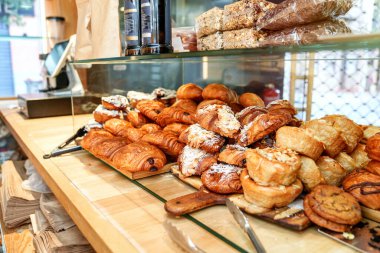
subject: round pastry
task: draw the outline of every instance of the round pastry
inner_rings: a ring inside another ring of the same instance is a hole
[[[168,125],[162,130],[166,131],[170,131],[175,132],[178,136],[182,134],[181,133],[185,131],[189,126],[190,125],[179,123],[173,123]]]
[[[344,190],[348,192],[356,198],[359,202],[368,207],[372,209],[379,210],[380,208],[380,176],[371,173],[365,170],[355,170],[346,177],[343,182],[343,186]]]
[[[105,123],[107,120],[115,118],[120,119],[120,112],[116,110],[109,110],[105,108],[101,105],[99,105],[93,113],[93,116],[96,122],[101,123]]]
[[[367,165],[367,166],[364,168],[368,171],[379,176],[380,176],[380,162],[375,160],[371,160]]]
[[[179,169],[185,177],[193,176],[194,175],[201,175],[205,170],[209,169],[211,165],[217,162],[217,160],[215,156],[205,151],[200,149],[196,149],[189,146],[185,146],[182,151],[178,158]]]
[[[172,106],[173,107],[177,107],[182,109],[191,113],[196,113],[197,109],[197,105],[193,100],[187,99],[179,99],[181,100],[177,100]]]
[[[187,83],[189,84],[184,84],[179,87],[177,91],[177,98],[180,99],[190,99],[195,101],[198,102],[202,101],[203,97],[202,96],[202,88],[197,85],[192,83]]]
[[[261,186],[254,182],[250,177],[246,168],[241,173],[240,177],[245,199],[249,202],[261,207],[268,208],[282,207],[286,206],[295,200],[300,193],[302,192],[303,188],[302,184],[300,180],[296,179],[294,183],[288,186],[279,186],[275,187]]]
[[[368,157],[374,160],[380,161],[380,133],[378,133],[368,139],[367,142],[365,150],[368,154]]]
[[[313,211],[309,203],[310,195],[307,195],[304,199],[303,204],[305,213],[308,218],[314,223],[321,227],[323,227],[336,232],[344,232],[349,231],[350,227],[349,225],[340,224],[323,218]]]
[[[365,145],[359,143],[352,153],[350,155],[353,160],[354,160],[355,164],[355,168],[359,168],[361,169],[366,167],[370,160],[368,157],[367,153],[365,150]]]
[[[214,100],[205,100],[198,104],[197,109],[197,111],[209,105],[217,104],[220,105],[226,105],[228,104],[224,102],[216,99],[212,99]]]
[[[239,102],[242,106],[246,107],[255,106],[264,107],[265,105],[263,100],[257,95],[253,93],[243,93],[239,98]]]
[[[246,167],[246,159],[245,152],[247,148],[237,145],[227,145],[225,149],[218,155],[218,161],[229,164],[237,166],[242,168]]]
[[[355,169],[356,165],[356,164],[353,158],[346,153],[345,152],[341,152],[334,158],[346,171],[346,173],[350,172]]]
[[[245,153],[247,162],[247,166],[248,172],[250,176],[258,185],[269,186],[277,186],[282,185],[287,186],[293,184],[296,179],[297,174],[299,169],[300,169],[301,163],[299,156],[293,151],[288,149],[278,149],[267,148],[263,149],[248,149]]]
[[[327,155],[333,158],[339,154],[343,150],[346,148],[346,143],[340,132],[323,120],[311,120],[306,122],[302,127],[310,131],[311,135],[317,140],[323,143],[325,150]]]
[[[335,160],[327,156],[321,156],[316,162],[317,165],[325,181],[328,185],[340,186],[342,180],[345,176],[347,174],[344,168]]]
[[[220,100],[227,103],[227,104],[236,103],[238,99],[237,100],[237,96],[236,92],[230,89],[226,86],[222,84],[218,84],[214,83],[208,85],[203,89],[202,96],[204,100],[211,100],[215,99]]]
[[[162,130],[162,128],[158,125],[153,123],[149,123],[144,125],[140,127],[140,129],[148,133],[152,133]]]
[[[264,107],[254,106],[249,106],[251,107],[247,107],[235,115],[236,117],[243,126],[246,125],[254,120],[258,115],[265,114],[267,113],[267,111]]]
[[[224,194],[237,193],[242,193],[242,187],[240,179],[240,175],[242,168],[231,165],[214,163],[208,170],[202,173],[201,179],[204,186],[208,189],[216,193]]]
[[[298,172],[297,176],[302,182],[304,186],[307,191],[310,191],[315,187],[320,184],[324,184],[326,182],[325,181],[319,169],[314,160],[305,156],[300,156],[301,162],[301,167],[299,171]]]
[[[363,131],[361,127],[351,120],[345,116],[343,115],[330,115],[323,117],[322,120],[326,121],[328,124],[336,129],[341,132],[341,134],[345,141],[347,145],[346,150],[347,153],[351,153],[362,138],[363,136]]]
[[[103,107],[109,110],[124,110],[127,106],[129,104],[127,99],[125,96],[117,95],[112,95],[114,96],[102,97],[101,100]]]
[[[355,225],[362,219],[360,205],[353,196],[345,192],[341,189],[335,186],[325,185],[319,185],[313,189],[308,198],[309,205],[314,212],[325,219],[332,221],[336,223],[348,225]]]
[[[285,126],[279,129],[276,133],[276,144],[278,147],[287,148],[291,149],[301,154],[309,157],[316,161],[322,153],[324,148],[322,143],[318,141],[311,136],[309,134],[305,129],[293,127]]]
[[[292,116],[296,115],[297,113],[297,111],[293,105],[291,105],[289,101],[285,100],[277,100],[268,104],[266,108],[267,108],[270,113],[277,114],[286,113],[291,115]]]

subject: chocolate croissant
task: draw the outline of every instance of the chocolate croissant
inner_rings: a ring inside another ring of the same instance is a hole
[[[90,149],[89,151],[94,155],[99,158],[103,160],[109,161],[115,153],[116,151],[130,143],[131,142],[127,139],[123,137],[112,137],[110,138],[106,138],[103,140],[97,143],[96,147],[92,147],[91,151]]]
[[[145,142],[135,143],[129,144],[122,148],[116,151],[112,158],[112,164],[117,168],[122,171],[134,172],[143,171],[156,171],[162,168],[167,162],[165,154],[158,148]]]
[[[219,151],[222,147],[224,145],[225,139],[221,136],[211,131],[204,129],[198,124],[193,124],[183,132],[181,134],[179,137],[180,141],[187,144],[187,145],[198,149],[202,149],[209,153],[215,153]]]
[[[210,100],[215,99],[220,100],[229,104],[232,103],[237,103],[238,101],[238,97],[235,91],[234,91],[230,89],[226,86],[222,84],[218,84],[214,83],[208,85],[203,89],[202,96],[204,100]]]
[[[134,127],[139,128],[148,123],[148,119],[139,111],[137,110],[127,109],[127,119]]]
[[[192,100],[188,99],[179,99],[181,100],[177,100],[171,107],[176,107],[182,109],[191,113],[196,113],[197,108],[197,104]]]
[[[104,125],[104,129],[105,129],[110,132],[116,136],[127,138],[130,142],[135,142],[139,140],[147,133],[143,130],[134,128],[130,122],[124,120],[116,119],[112,119],[107,121]]]
[[[229,164],[237,166],[242,168],[246,167],[246,159],[245,152],[247,148],[237,145],[227,145],[225,149],[221,152],[220,153],[218,157],[218,161]]]
[[[111,133],[103,129],[96,128],[92,128],[83,138],[80,143],[82,147],[86,150],[90,151],[97,146],[98,143],[106,139],[109,139],[114,137]]]
[[[200,126],[207,130],[215,132],[225,137],[234,138],[239,131],[241,126],[239,121],[235,117],[230,107],[223,105],[217,105],[209,105],[197,111],[196,117],[198,122]]]
[[[192,83],[187,83],[189,84],[185,84],[179,87],[177,91],[177,98],[180,99],[190,99],[197,102],[202,101],[203,97],[202,96],[202,88],[197,85]]]
[[[158,101],[146,100],[144,100],[137,103],[136,108],[144,115],[148,118],[154,121],[156,121],[159,114],[166,108],[164,104]]]
[[[243,126],[246,125],[254,120],[258,115],[267,113],[268,111],[264,107],[256,106],[249,106],[251,107],[247,107],[235,115],[236,117]]]
[[[178,162],[180,171],[185,177],[194,176],[194,175],[199,176],[205,171],[213,164],[217,162],[215,155],[208,153],[204,150],[193,148],[189,146],[185,146],[182,151],[178,158]]]
[[[184,147],[185,145],[182,143],[178,141],[178,137],[175,133],[168,131],[158,131],[153,133],[144,135],[141,140],[156,146],[163,150],[166,154],[174,156],[178,156]]]
[[[169,107],[162,110],[162,111],[157,117],[156,121],[161,127],[165,127],[166,126],[173,123],[178,123],[191,124],[195,123],[195,119],[193,114],[187,111],[180,108],[173,107]]]
[[[173,123],[168,125],[162,130],[167,131],[171,131],[175,133],[179,136],[181,136],[179,135],[187,129],[190,126],[185,124],[179,123]]]

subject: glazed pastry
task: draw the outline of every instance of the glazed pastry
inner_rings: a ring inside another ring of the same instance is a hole
[[[341,132],[341,134],[345,141],[347,145],[346,149],[344,150],[348,153],[351,153],[362,138],[363,136],[363,131],[361,127],[351,120],[345,116],[341,115],[330,115],[323,117],[322,120],[326,121],[329,125],[333,127],[337,130]]]
[[[218,161],[229,164],[237,166],[242,168],[246,167],[246,161],[245,152],[247,148],[237,145],[227,145],[225,149],[218,155]]]
[[[242,187],[240,179],[240,174],[243,169],[232,165],[214,163],[209,169],[202,173],[201,179],[204,186],[211,191],[217,193],[223,194],[238,193],[242,193]]]
[[[327,155],[333,158],[339,154],[343,150],[346,148],[346,143],[340,132],[323,120],[312,120],[305,123],[302,127],[309,130],[313,138],[323,143],[325,150]]]
[[[298,155],[294,151],[287,149],[277,149],[267,148],[265,149],[248,149],[245,153],[247,161],[247,169],[250,176],[255,182],[256,184],[264,186],[277,186],[281,185],[288,186],[294,183],[296,179],[297,173],[301,166],[301,161]]]
[[[291,105],[289,101],[285,100],[277,100],[268,104],[266,108],[268,109],[269,113],[276,114],[281,114],[286,113],[291,115],[292,116],[296,115],[297,113],[297,111],[293,105]]]
[[[244,126],[243,127],[238,137],[237,141],[238,145],[247,146],[263,138],[267,135],[272,133],[279,129],[280,127],[284,126],[291,120],[291,116],[288,114],[272,114],[266,113],[268,114],[261,114],[257,116],[254,120]]]
[[[109,110],[124,110],[129,104],[127,99],[125,96],[117,95],[112,95],[114,96],[102,97],[101,100],[103,107]]]
[[[165,109],[165,105],[158,101],[144,100],[137,103],[136,108],[144,115],[148,118],[154,121],[156,121],[158,117],[159,114]]]
[[[149,171],[153,172],[163,168],[167,161],[164,153],[158,148],[145,142],[139,142],[130,144],[118,150],[113,156],[112,160],[112,164],[117,168],[122,171],[128,172]]]
[[[195,175],[199,176],[213,164],[217,162],[216,158],[215,156],[200,149],[196,149],[189,146],[185,146],[182,151],[178,158],[179,169],[184,176],[187,177]]]
[[[310,191],[315,187],[320,184],[324,184],[326,182],[325,181],[319,169],[314,160],[305,156],[300,156],[301,162],[301,167],[299,171],[298,170],[297,178],[299,178],[302,182],[304,186],[307,191]]]
[[[368,157],[374,160],[380,161],[380,133],[378,133],[368,139],[365,150],[368,154]]]
[[[199,124],[194,124],[189,127],[179,136],[179,140],[184,143],[194,148],[202,149],[209,153],[215,153],[219,151],[222,147],[224,145],[225,139],[221,136],[211,131],[206,130],[202,128]]]
[[[230,89],[226,86],[222,84],[217,84],[213,83],[208,85],[203,89],[202,96],[204,100],[211,100],[216,99],[228,103],[226,104],[234,103],[238,102],[238,100],[236,92]]]
[[[120,119],[120,112],[116,110],[109,110],[105,108],[101,105],[99,105],[93,113],[93,116],[96,122],[101,123],[101,124],[105,122],[110,119],[117,118],[115,119]]]
[[[234,114],[230,108],[230,107],[223,105],[217,105],[208,105],[197,111],[196,117],[198,122],[201,127],[211,131],[215,132],[225,137],[234,138],[240,129],[240,125],[239,121],[235,118]]]
[[[340,186],[343,179],[347,173],[345,170],[338,162],[331,158],[327,156],[321,156],[316,162],[317,165],[325,181],[328,185]]]
[[[117,119],[110,119],[104,123],[104,129],[108,131],[114,135],[117,136],[127,137],[124,135],[128,128],[132,128],[133,127],[131,123],[125,120]]]
[[[144,125],[139,129],[146,132],[147,133],[152,133],[162,130],[162,129],[159,125],[151,123],[149,123]]]
[[[198,104],[197,109],[197,111],[209,105],[217,104],[220,105],[226,105],[228,104],[224,102],[216,99],[212,100],[205,100]]]
[[[347,173],[350,172],[356,168],[356,164],[354,159],[346,153],[344,152],[340,152],[334,159],[344,168]]]
[[[187,128],[188,130],[189,125],[180,123],[173,123],[168,125],[162,130],[167,131],[171,131],[175,133],[176,133],[176,135],[180,136],[180,134],[186,130]]]
[[[170,107],[176,107],[182,109],[191,113],[195,114],[197,110],[197,105],[193,100],[187,99],[180,99],[182,100],[178,100]]]
[[[307,130],[300,128],[285,126],[279,129],[276,133],[276,144],[278,147],[287,148],[291,149],[301,154],[309,157],[316,161],[322,153],[324,148],[322,143],[313,138]]]
[[[345,232],[350,225],[355,225],[362,219],[360,206],[354,197],[335,186],[325,185],[316,186],[311,193],[307,195],[304,201],[304,205],[306,214],[311,220],[318,225],[322,226],[337,232]],[[335,225],[340,224],[345,226]],[[326,224],[330,224],[327,227]]]
[[[253,93],[243,93],[239,98],[239,102],[242,106],[247,107],[255,106],[264,107],[265,105],[263,100],[257,95]]]
[[[170,124],[174,123],[178,123],[191,124],[195,123],[195,119],[194,114],[191,113],[180,108],[173,107],[169,107],[162,110],[162,111],[157,117],[156,122],[162,127],[164,127]]]
[[[238,113],[245,108],[241,105],[237,103],[232,103],[230,104],[229,105],[231,109],[234,113]]]
[[[180,99],[190,99],[194,101],[199,102],[203,100],[202,93],[202,88],[197,85],[192,83],[188,83],[180,86],[177,91],[177,98]]]
[[[264,107],[254,106],[249,106],[251,107],[247,107],[238,113],[236,114],[236,118],[238,119],[242,126],[246,125],[254,120],[258,115],[265,114],[267,113],[267,111]]]
[[[348,192],[356,198],[359,202],[368,207],[376,210],[380,210],[380,176],[371,173],[365,170],[355,170],[346,177],[343,182],[343,186],[344,190]]]
[[[127,116],[126,116],[128,121],[131,122],[134,127],[139,128],[148,123],[148,119],[139,111],[136,108],[135,110],[131,109],[127,109]]]
[[[105,139],[110,139],[114,137],[111,133],[105,130],[96,128],[93,128],[84,136],[80,143],[81,146],[86,150],[90,151],[94,149],[97,145],[97,143]]]
[[[368,171],[379,176],[380,176],[380,162],[375,160],[371,160],[367,165],[367,166],[364,168]]]
[[[288,186],[277,186],[275,187],[261,186],[254,182],[250,177],[246,168],[241,173],[240,177],[245,199],[249,202],[261,207],[268,208],[284,207],[294,201],[297,197],[302,192],[303,188],[302,184],[300,180],[296,179],[294,183]]]
[[[352,153],[350,155],[352,159],[353,159],[355,164],[355,168],[357,168],[361,169],[366,167],[366,166],[370,161],[370,159],[369,159],[366,151],[365,150],[366,146],[362,144],[359,143]]]
[[[166,154],[173,156],[177,156],[181,153],[182,149],[186,146],[184,144],[178,141],[178,137],[175,133],[168,131],[158,131],[156,132],[144,135],[141,139],[143,141],[156,146],[163,150]]]
[[[127,98],[129,102],[132,107],[136,108],[137,103],[143,100],[153,100],[154,98],[151,94],[142,92],[134,91],[128,91],[127,96]]]

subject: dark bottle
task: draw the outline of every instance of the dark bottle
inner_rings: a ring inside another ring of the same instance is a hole
[[[139,9],[140,5],[140,0],[125,0],[124,5],[124,17],[126,38],[125,39],[125,50],[124,55],[128,56],[129,55],[139,55],[140,53],[141,40],[140,33],[140,13]]]
[[[171,25],[170,4],[170,0],[141,0],[140,6],[141,12],[141,29],[142,41],[141,54],[151,54],[168,53],[173,52],[173,48],[171,44]]]

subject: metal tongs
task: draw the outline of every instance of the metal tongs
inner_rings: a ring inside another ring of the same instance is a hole
[[[76,138],[84,136],[87,132],[87,130],[86,126],[82,126],[84,127],[79,128],[76,133],[72,136],[70,137],[57,147],[54,149],[48,154],[44,154],[43,157],[45,159],[49,159],[49,158],[58,156],[64,154],[69,153],[83,149],[82,148],[82,147],[78,145],[66,148],[63,147],[65,147],[75,140]]]

